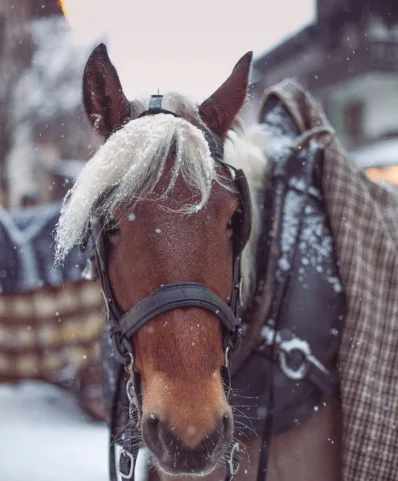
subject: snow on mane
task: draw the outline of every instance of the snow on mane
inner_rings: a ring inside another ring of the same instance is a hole
[[[188,214],[196,212],[205,206],[209,198],[213,181],[220,181],[216,173],[215,162],[202,132],[188,121],[164,113],[132,120],[109,138],[86,164],[75,184],[65,199],[56,233],[56,261],[61,263],[74,244],[83,241],[88,219],[92,217],[108,217],[115,207],[125,200],[136,201],[146,198],[153,192],[164,171],[171,149],[175,149],[175,163],[172,171],[169,185],[163,194],[164,197],[172,190],[180,174],[191,189],[199,194],[199,200],[195,203],[182,207],[183,212]]]
[[[175,149],[175,162],[168,187],[162,195],[166,196],[171,190],[180,174],[188,185],[199,194],[197,202],[183,207],[182,212],[189,214],[197,212],[206,205],[210,195],[213,181],[223,183],[217,174],[215,162],[202,131],[184,119],[165,114],[158,114],[132,120],[109,138],[86,164],[83,170],[65,199],[56,233],[56,262],[61,263],[74,244],[81,243],[85,236],[88,220],[92,217],[109,217],[115,208],[126,200],[136,202],[149,196],[153,191],[164,172],[171,148]],[[257,243],[261,228],[258,200],[260,192],[263,188],[267,163],[265,153],[267,136],[263,126],[256,125],[246,131],[230,131],[224,146],[224,161],[238,168],[242,168],[247,176],[252,200],[253,222],[252,233],[243,255],[242,269],[245,280],[245,298],[250,292],[250,286],[254,286],[254,266]]]

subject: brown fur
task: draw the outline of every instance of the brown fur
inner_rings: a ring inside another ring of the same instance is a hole
[[[211,199],[206,208],[197,214],[189,216],[167,211],[167,206],[154,202],[141,202],[134,213],[136,219],[131,222],[127,213],[120,211],[118,215],[119,233],[109,236],[107,245],[111,285],[120,308],[126,311],[163,284],[188,281],[200,282],[214,291],[227,302],[232,289],[232,250],[230,238],[232,233],[227,224],[237,205],[236,195],[218,185],[214,185]],[[169,312],[154,319],[136,334],[134,341],[136,355],[135,366],[142,376],[144,397],[143,408],[144,417],[153,413],[174,427],[181,441],[188,447],[194,447],[213,429],[217,420],[226,412],[230,412],[225,396],[219,371],[224,361],[220,324],[212,314],[198,308],[187,308]],[[183,201],[193,194],[181,181],[177,189]],[[189,427],[195,427],[195,434],[190,433]]]

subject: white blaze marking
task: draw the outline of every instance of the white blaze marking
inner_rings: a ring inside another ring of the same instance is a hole
[[[197,429],[193,426],[192,425],[187,427],[187,434],[191,436],[195,435],[197,431]]]

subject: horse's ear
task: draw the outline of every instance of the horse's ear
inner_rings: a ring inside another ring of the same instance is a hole
[[[86,65],[83,76],[83,101],[86,112],[94,128],[100,135],[106,139],[115,131],[123,125],[126,121],[130,119],[131,108],[129,103],[123,92],[120,81],[115,68],[112,64],[109,58],[105,44],[100,44],[94,49],[89,58]]]
[[[202,103],[199,109],[199,114],[210,130],[221,137],[224,137],[228,130],[230,129],[234,119],[244,104],[246,98],[253,52],[248,52],[241,58],[235,66],[229,78],[217,89],[215,93]]]

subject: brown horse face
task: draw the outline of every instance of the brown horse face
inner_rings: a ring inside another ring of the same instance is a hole
[[[215,315],[205,310],[193,307],[176,309],[151,320],[134,336],[135,368],[141,376],[143,397],[141,426],[142,436],[158,466],[169,474],[176,475],[182,474],[199,475],[212,471],[221,460],[232,440],[233,418],[226,397],[220,371],[224,361],[221,326]],[[161,179],[151,200],[140,200],[132,211],[117,209],[113,213],[118,228],[107,234],[106,249],[109,276],[114,296],[121,310],[125,312],[162,285],[175,282],[199,282],[215,292],[228,304],[232,289],[232,232],[229,222],[238,205],[237,193],[214,181],[206,207],[193,214],[180,214],[174,209],[175,205],[191,204],[195,194],[180,174],[170,196],[162,197],[167,187],[167,179]],[[95,129],[105,138],[147,109],[143,102],[128,102],[124,95],[116,71],[110,62],[104,46],[99,46],[92,54],[86,66],[83,83],[85,109]],[[164,107],[203,131],[211,132],[224,139],[246,97],[251,58],[250,52],[238,62],[228,80],[199,107],[178,95],[166,95]],[[225,168],[217,166],[224,178],[229,175]],[[174,161],[171,156],[167,161],[171,169]]]
[[[212,313],[196,308],[184,308],[168,312],[152,320],[134,336],[135,368],[141,374],[143,397],[143,414],[141,424],[143,439],[163,469],[173,474],[209,471],[214,467],[231,442],[233,427],[232,414],[226,398],[220,371],[224,361],[220,323]],[[210,200],[206,208],[196,214],[188,215],[168,212],[154,202],[141,202],[133,212],[118,215],[118,229],[108,235],[107,246],[109,275],[113,291],[121,309],[126,312],[139,301],[164,284],[190,281],[199,282],[215,292],[228,304],[232,288],[232,232],[229,221],[237,206],[237,196],[220,186],[214,186]],[[180,189],[180,195],[190,194],[186,186]]]
[[[161,468],[173,474],[205,472],[213,469],[231,443],[233,427],[232,414],[225,395],[220,369],[224,362],[221,327],[217,318],[211,313],[197,307],[172,310],[152,320],[134,336],[135,368],[141,374],[143,396],[142,437]],[[108,236],[107,246],[109,273],[112,288],[121,309],[126,312],[139,301],[164,284],[189,281],[201,283],[218,294],[227,304],[232,290],[232,231],[228,223],[237,206],[237,196],[220,186],[214,186],[209,203],[203,211],[189,216],[168,212],[156,204],[142,201],[132,213],[118,216],[118,229]],[[180,193],[189,194],[188,188],[181,188]]]

